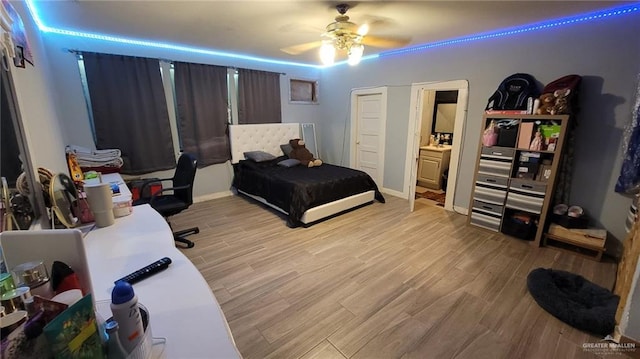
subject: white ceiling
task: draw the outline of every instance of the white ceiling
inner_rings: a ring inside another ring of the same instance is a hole
[[[36,1],[42,21],[48,26],[73,30],[114,35],[143,40],[159,41],[280,60],[319,64],[318,51],[312,50],[296,56],[283,53],[280,48],[319,40],[325,26],[331,22],[337,14],[334,5],[345,2],[320,1],[153,1],[75,0],[71,1]],[[352,6],[347,13],[356,24],[373,23],[369,34],[379,36],[410,37],[412,41],[406,46],[411,46],[548,20],[635,3],[625,1],[502,1],[345,1]],[[387,50],[366,46],[365,55]]]

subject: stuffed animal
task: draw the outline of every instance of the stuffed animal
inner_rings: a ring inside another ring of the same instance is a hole
[[[551,111],[555,104],[556,100],[556,98],[553,93],[545,93],[540,96],[539,100],[540,104],[536,112],[536,114],[541,115],[546,115],[551,114]]]
[[[568,87],[564,89],[561,89],[554,91],[555,103],[550,112],[553,115],[566,114],[570,112],[569,106],[568,97],[571,91]]]
[[[289,155],[289,158],[295,159],[299,160],[302,165],[309,167],[320,166],[323,162],[319,159],[315,159],[312,153],[307,149],[306,149],[304,141],[300,139],[293,139],[288,142],[292,146],[292,150]]]

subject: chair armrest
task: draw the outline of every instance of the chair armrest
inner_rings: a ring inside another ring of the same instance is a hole
[[[143,184],[140,188],[140,196],[142,196],[142,195],[146,189],[148,187],[152,184],[156,183],[160,183],[164,181],[168,181],[174,179],[172,178],[157,178],[153,179],[143,179]]]
[[[170,191],[183,189],[187,189],[191,187],[191,185],[185,185],[183,186],[172,187],[166,188],[161,189],[163,190],[158,191],[152,195],[149,201],[149,204],[152,205],[155,200],[158,196],[162,195],[162,193]]]

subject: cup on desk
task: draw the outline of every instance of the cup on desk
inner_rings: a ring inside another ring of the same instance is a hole
[[[85,186],[84,190],[85,190],[90,209],[94,216],[95,222],[97,227],[106,227],[114,224],[115,220],[113,210],[113,206],[111,185],[108,183],[101,183],[95,185]]]

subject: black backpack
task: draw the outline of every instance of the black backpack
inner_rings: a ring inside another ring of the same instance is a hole
[[[516,73],[504,79],[500,84],[495,92],[489,99],[485,110],[527,110],[527,102],[529,98],[535,99],[539,97],[540,93],[535,80],[533,76],[523,73]]]

